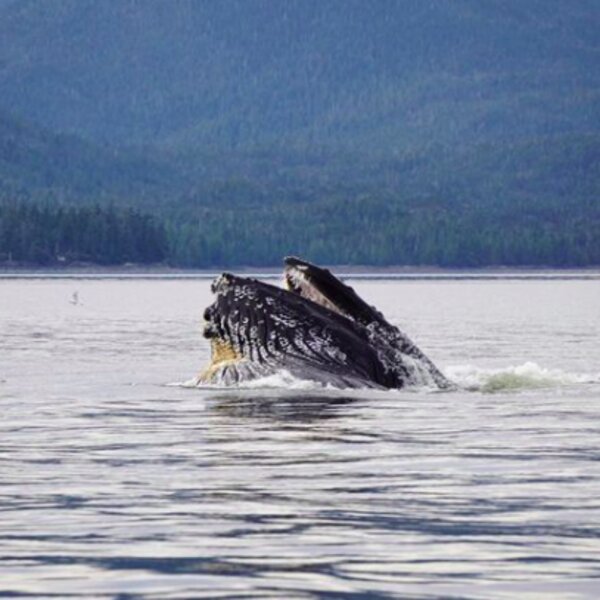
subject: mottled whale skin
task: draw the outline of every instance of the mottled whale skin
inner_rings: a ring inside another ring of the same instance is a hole
[[[284,282],[287,290],[257,280],[224,273],[214,281],[211,288],[216,300],[204,312],[205,323],[204,336],[211,341],[212,361],[197,377],[197,384],[238,385],[285,370],[296,377],[340,388],[401,388],[409,385],[426,386],[446,389],[452,386],[430,360],[396,327],[387,322],[382,314],[362,300],[351,287],[344,284],[329,271],[295,257],[285,258]]]

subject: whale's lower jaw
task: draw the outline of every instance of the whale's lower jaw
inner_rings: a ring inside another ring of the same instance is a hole
[[[251,360],[240,355],[233,346],[220,339],[213,339],[211,345],[211,362],[196,378],[196,385],[227,386],[238,386],[258,380],[284,373],[298,380],[310,382],[336,388],[368,388],[385,389],[384,387],[370,380],[345,373],[341,369],[329,368],[325,369],[320,365],[315,365],[300,358],[287,356],[285,362],[274,359],[263,361]]]
[[[401,374],[395,378],[395,385],[391,386],[384,383],[349,372],[338,366],[316,364],[312,361],[287,355],[283,360],[268,360],[264,362],[243,357],[233,356],[224,358],[213,353],[213,361],[195,378],[196,386],[240,386],[263,379],[283,374],[282,381],[291,376],[294,380],[310,382],[327,387],[339,389],[374,389],[385,390],[391,388],[418,387],[450,389],[451,385],[446,383],[445,378],[439,379],[437,368],[430,369],[430,363],[420,361],[409,355],[404,355],[396,351],[393,358],[400,364]],[[382,361],[389,361],[390,357],[382,354]]]

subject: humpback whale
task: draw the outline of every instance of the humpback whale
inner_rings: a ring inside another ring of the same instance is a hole
[[[196,378],[197,384],[213,384],[232,385],[239,384],[284,370],[297,377],[341,388],[356,388],[365,387],[383,389],[400,388],[411,385],[448,388],[452,385],[437,368],[402,331],[388,322],[378,310],[364,301],[355,291],[327,270],[295,257],[286,257],[284,272],[284,288],[249,278],[223,273],[210,285],[216,301],[204,310],[205,324],[203,334],[211,343],[211,362]]]

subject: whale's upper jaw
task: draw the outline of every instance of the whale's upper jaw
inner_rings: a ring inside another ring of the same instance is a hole
[[[364,325],[374,322],[381,322],[383,317],[375,308],[369,305],[357,295],[353,288],[345,284],[336,277],[327,269],[322,268],[296,257],[287,257],[283,260],[285,264],[284,275],[284,284],[288,290],[316,303],[326,307],[349,319]]]
[[[284,272],[284,286],[287,290],[315,303],[327,308],[345,317],[350,318],[350,316],[343,308],[336,299],[331,289],[326,289],[325,286],[320,286],[315,279],[316,270],[324,271],[320,269],[295,258],[286,258],[286,266]]]

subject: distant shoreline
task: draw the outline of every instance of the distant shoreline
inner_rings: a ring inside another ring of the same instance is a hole
[[[90,277],[141,278],[179,278],[205,278],[215,276],[225,271],[248,275],[276,277],[282,274],[283,265],[259,267],[244,266],[218,267],[202,269],[169,267],[164,265],[141,265],[135,264],[106,266],[94,264],[81,264],[61,267],[17,266],[0,265],[0,278],[62,278]],[[545,266],[499,266],[475,268],[451,268],[431,266],[410,266],[400,265],[380,266],[358,265],[327,265],[335,273],[344,276],[370,277],[427,278],[467,278],[471,276],[479,278],[514,277],[525,278],[529,275],[536,277],[553,276],[600,278],[600,265],[596,266],[569,268],[560,268]]]

